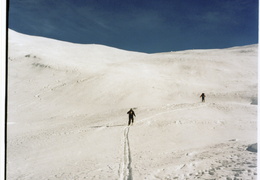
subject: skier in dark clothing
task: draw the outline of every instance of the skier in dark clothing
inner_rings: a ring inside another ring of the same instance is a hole
[[[134,111],[131,109],[126,113],[129,114],[129,119],[128,126],[132,123],[133,125],[134,121],[134,116],[136,116]]]
[[[200,97],[202,98],[202,102],[205,102],[205,98],[206,96],[203,92]]]

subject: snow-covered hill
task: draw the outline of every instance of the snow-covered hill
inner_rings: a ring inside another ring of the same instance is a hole
[[[8,77],[8,120],[7,175],[8,179],[140,179],[191,179],[256,178],[256,153],[246,151],[247,146],[256,142],[257,128],[257,45],[230,48],[226,49],[196,50],[151,54],[126,51],[100,45],[81,45],[25,35],[9,30]],[[128,118],[126,112],[132,107],[137,115],[133,126],[127,127]],[[200,93],[206,93],[206,102],[201,104]]]

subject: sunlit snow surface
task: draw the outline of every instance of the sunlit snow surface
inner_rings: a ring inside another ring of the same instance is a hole
[[[110,179],[131,180],[152,179],[257,179],[257,153],[246,150],[248,146],[257,142],[257,45],[230,48],[226,49],[198,50],[150,54],[131,52],[99,45],[80,45],[43,38],[24,35],[9,30],[8,63],[8,100],[7,145],[7,179],[45,179]],[[127,126],[128,120],[127,112],[132,107],[136,114],[135,123],[131,126]],[[201,93],[206,93],[206,102],[202,103],[200,97]]]

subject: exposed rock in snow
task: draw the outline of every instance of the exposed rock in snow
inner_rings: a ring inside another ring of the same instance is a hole
[[[248,146],[247,150],[253,152],[257,152],[257,143],[253,144],[249,146]]]

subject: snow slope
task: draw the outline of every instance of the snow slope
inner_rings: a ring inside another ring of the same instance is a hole
[[[80,45],[43,38],[25,35],[9,30],[8,79],[7,177],[9,179],[143,179],[256,179],[256,153],[247,151],[247,147],[257,142],[257,45],[230,48],[226,49],[196,50],[151,54],[126,51],[100,45]],[[132,107],[137,115],[133,126],[127,127],[128,118],[126,112]],[[202,104],[199,96],[203,91],[206,95],[206,102]]]

